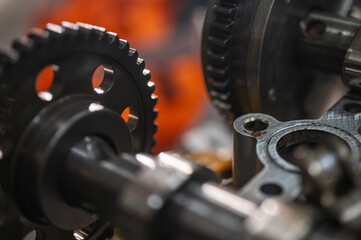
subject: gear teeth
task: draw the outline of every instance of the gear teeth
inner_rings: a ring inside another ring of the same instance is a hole
[[[147,81],[149,82],[147,84],[149,88],[151,93],[153,93],[155,90],[155,83],[151,81]]]
[[[2,52],[0,52],[0,67],[4,67],[8,65],[10,62],[9,56],[6,54]]]
[[[214,64],[220,63],[224,65],[227,63],[229,54],[227,53],[229,52],[218,52],[214,50],[208,50],[206,53],[208,58],[210,61],[216,63]]]
[[[64,33],[65,31],[65,30],[62,26],[50,23],[49,22],[46,26],[45,32],[46,31],[48,31],[50,36],[54,36],[57,37]]]
[[[91,34],[95,34],[93,35],[97,36],[98,40],[103,40],[101,39],[105,38],[106,34],[107,33],[105,28],[97,27],[98,26],[93,26],[91,32]]]
[[[118,47],[119,44],[119,38],[117,34],[113,32],[107,32],[106,36],[109,43],[113,45],[117,44]]]
[[[79,29],[78,25],[68,22],[64,21],[61,24],[61,25],[64,29],[66,33],[71,35],[75,35],[77,34]]]
[[[216,89],[220,90],[221,91],[227,91],[229,87],[229,79],[223,80],[225,79],[221,80],[218,80],[212,77],[208,77],[207,80],[210,85]]]
[[[221,16],[227,18],[234,18],[237,11],[237,8],[230,8],[225,6],[215,5],[214,8],[214,12],[219,16]]]
[[[146,69],[143,70],[143,75],[144,75],[147,81],[149,81],[151,78],[151,74],[150,70]]]
[[[208,65],[206,68],[206,70],[209,75],[219,79],[225,79],[228,75],[228,69],[226,66],[225,68],[212,66],[213,65]]]
[[[88,33],[93,29],[93,25],[88,24],[80,22],[76,22],[76,24],[81,32],[85,32]]]
[[[142,58],[138,58],[136,62],[136,63],[140,68],[144,70],[145,68],[145,63],[143,59]]]
[[[229,46],[230,38],[226,37],[216,36],[208,36],[208,41],[211,45],[212,44],[217,47],[222,48],[228,48]]]
[[[158,117],[159,113],[159,111],[155,109],[153,112],[153,119],[156,119]]]
[[[134,61],[137,65],[138,59],[138,51],[136,49],[132,48],[130,48],[128,52],[128,54],[133,60],[134,58]]]
[[[128,42],[129,41],[127,41],[123,39],[119,39],[119,48],[124,51],[129,52],[130,46]]]
[[[230,55],[231,51],[230,46],[231,38],[234,27],[236,18],[239,8],[240,0],[217,0],[211,9],[207,10],[212,12],[213,19],[210,20],[209,31],[206,37],[206,48],[204,52],[204,68],[205,78],[209,92],[210,97],[212,98],[213,103],[228,120],[232,120],[233,114],[229,112],[234,104],[233,85],[232,79],[230,79],[229,68]]]
[[[223,102],[224,101],[217,100],[219,99],[215,99],[212,101],[214,105],[222,111],[230,111],[231,109],[231,105]]]
[[[33,30],[32,28],[28,34],[28,38],[33,40],[35,44],[39,45],[43,45],[47,40],[49,37],[49,32],[47,31],[41,30],[43,29],[34,28]]]
[[[18,51],[23,54],[31,51],[34,45],[34,41],[32,39],[28,38],[23,38],[19,40],[15,40],[12,45],[12,47]]]
[[[152,127],[152,131],[151,129],[153,135],[157,132],[158,128],[158,126],[157,125],[153,125]],[[158,114],[155,114],[154,120],[156,118]],[[155,111],[154,113],[156,113]]]
[[[157,140],[153,138],[151,143],[151,147],[152,149],[155,145],[156,147],[157,141]]]
[[[83,42],[87,40],[92,42],[99,41],[103,41],[97,45],[102,44],[106,47],[112,46],[112,48],[118,51],[111,53],[116,59],[121,58],[121,63],[124,63],[126,68],[129,67],[136,76],[136,81],[141,85],[139,90],[144,96],[145,112],[147,133],[144,148],[140,150],[149,151],[157,143],[153,137],[158,127],[153,123],[158,115],[158,111],[153,108],[157,103],[158,97],[154,94],[155,88],[154,82],[150,81],[151,75],[149,70],[145,68],[145,61],[141,58],[139,58],[137,50],[130,48],[128,41],[119,38],[117,34],[112,32],[107,32],[106,29],[83,23],[77,23],[75,24],[63,21],[60,25],[49,23],[44,30],[38,29],[33,29],[27,34],[28,38],[15,41],[12,48],[8,54],[4,54],[0,53],[0,78],[5,79],[5,74],[10,74],[9,82],[12,77],[16,76],[15,72],[17,65],[26,64],[32,59],[30,55],[33,51],[37,57],[39,52],[47,58],[47,47],[55,47],[64,45],[69,47],[72,52],[73,41],[76,45],[79,42]],[[11,98],[13,93],[16,89],[6,81],[0,82],[0,118],[0,136],[2,131],[1,126],[2,121],[8,123],[13,111],[14,102]]]
[[[214,22],[211,26],[212,29],[220,32],[231,33],[233,26],[233,22]]]
[[[9,64],[14,64],[19,60],[21,56],[20,52],[15,49],[11,49],[8,56],[9,56]]]
[[[225,93],[217,92],[219,91],[212,91],[214,90],[210,91],[210,96],[213,98],[220,99],[218,100],[225,101],[229,101],[231,96],[231,94],[229,92]]]
[[[151,95],[151,99],[152,101],[153,107],[157,104],[158,100],[158,96],[152,93]]]
[[[98,27],[93,25],[80,22],[75,23],[78,27],[80,32],[84,34],[83,37],[85,37],[85,39],[88,39],[93,37],[97,39],[97,40],[101,40],[104,36],[106,32],[105,28]]]

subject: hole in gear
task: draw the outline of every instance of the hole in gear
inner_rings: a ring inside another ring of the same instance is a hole
[[[138,112],[135,107],[131,106],[129,106],[122,112],[121,116],[125,122],[126,122],[128,127],[130,131],[134,131],[136,128],[138,124],[139,116]]]
[[[55,72],[59,70],[59,67],[56,65],[47,65],[38,73],[35,84],[35,89],[38,96],[38,97],[44,101],[51,101],[55,92],[54,91],[54,84]]]
[[[109,91],[112,87],[114,83],[114,71],[112,67],[108,65],[104,65],[102,64],[97,67],[94,71],[92,77],[92,86],[95,92],[99,94],[103,94]]]

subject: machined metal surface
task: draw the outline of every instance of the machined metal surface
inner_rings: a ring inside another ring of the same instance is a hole
[[[230,120],[243,114],[251,112],[263,112],[271,115],[281,120],[287,120],[312,117],[319,117],[329,106],[332,92],[337,90],[331,82],[332,78],[327,77],[328,84],[324,85],[324,76],[316,75],[302,67],[303,63],[298,61],[297,46],[302,34],[300,23],[312,11],[318,9],[335,16],[347,16],[352,6],[352,1],[345,0],[321,1],[294,0],[290,1],[279,0],[261,1],[240,1],[214,0],[209,2],[209,10],[205,20],[202,52],[205,80],[214,105]],[[319,104],[314,108],[309,110],[306,102],[307,98]],[[315,89],[323,89],[320,85],[326,86],[327,91],[315,91]]]
[[[302,188],[301,177],[299,168],[294,160],[294,148],[301,144],[317,145],[321,144],[325,144],[332,139],[337,143],[332,151],[349,159],[353,167],[359,169],[361,154],[360,150],[361,142],[361,138],[359,135],[359,126],[361,107],[361,101],[357,98],[351,95],[347,95],[318,120],[299,120],[287,122],[280,122],[273,118],[264,114],[248,114],[241,117],[236,120],[234,126],[235,141],[234,152],[235,152],[233,174],[236,186],[239,187],[245,186],[241,190],[241,195],[260,203],[267,197],[272,196],[283,199],[295,199],[300,196]],[[249,162],[253,163],[258,161],[264,166],[258,175],[254,164],[249,166]],[[267,195],[267,185],[273,186]],[[252,172],[254,177],[250,176]]]
[[[342,78],[345,84],[349,86],[354,89],[358,90],[361,88],[360,84],[361,74],[361,30],[359,30],[356,36],[353,41],[350,45],[347,51],[347,55],[345,57],[343,67],[343,71]]]
[[[206,17],[202,50],[206,83],[213,102],[229,120],[238,117],[234,122],[233,188],[219,185],[216,175],[210,170],[173,151],[151,156],[149,152],[154,143],[156,98],[149,71],[135,49],[130,48],[128,42],[102,28],[81,23],[73,24],[65,22],[61,25],[49,24],[45,31],[35,30],[23,41],[15,41],[11,55],[0,55],[0,238],[22,240],[32,237],[38,240],[68,239],[103,240],[112,236],[114,226],[125,239],[134,240],[152,239],[199,240],[239,239],[252,240],[283,240],[358,239],[361,233],[361,137],[360,56],[361,21],[348,15],[358,16],[352,0],[212,0]],[[340,79],[331,76],[336,73],[343,76],[344,83],[351,90],[318,119],[290,120],[304,116],[319,116],[334,97],[332,92],[335,88],[339,94],[344,92]],[[51,86],[44,90],[38,88],[39,75],[48,66],[52,68],[54,76]],[[94,85],[93,77],[99,66],[103,66],[103,82]],[[123,115],[125,109],[129,109],[128,120]],[[265,113],[251,113],[237,117],[243,113],[256,111]]]
[[[15,202],[21,216],[31,220],[25,222],[26,229],[31,228],[31,223],[36,230],[36,224],[49,224],[48,231],[68,232],[77,229],[83,229],[99,219],[95,215],[80,209],[69,206],[59,194],[61,176],[58,171],[62,166],[72,146],[88,135],[102,136],[116,152],[149,152],[155,143],[153,136],[157,129],[154,123],[157,113],[154,109],[157,100],[154,94],[154,83],[150,81],[150,72],[146,69],[143,59],[139,58],[136,50],[129,47],[129,43],[121,39],[114,33],[108,32],[103,28],[81,23],[74,24],[65,22],[60,25],[48,24],[45,30],[33,30],[26,39],[15,41],[11,53],[1,55],[0,72],[0,117],[1,187],[11,201]],[[38,90],[39,76],[46,67],[51,67],[53,74],[51,85],[48,89]],[[96,87],[94,83],[94,74],[101,65],[104,71],[102,80]],[[0,228],[0,238],[13,239],[6,230]],[[121,115],[125,108],[129,108],[129,118],[126,123]],[[95,232],[103,227],[97,225]],[[14,222],[20,226],[22,221]],[[97,239],[106,238],[99,235]],[[92,231],[87,238],[91,239]]]

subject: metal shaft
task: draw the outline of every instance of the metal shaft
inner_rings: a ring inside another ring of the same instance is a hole
[[[124,235],[130,239],[143,239],[150,236],[159,239],[165,238],[172,239],[238,239],[242,234],[242,224],[245,218],[256,208],[255,204],[213,184],[205,182],[208,177],[203,180],[192,179],[186,175],[198,174],[190,170],[184,162],[179,161],[179,167],[184,167],[184,170],[190,172],[180,174],[166,167],[155,165],[164,165],[167,160],[163,154],[163,162],[159,163],[144,155],[131,156],[125,153],[118,158],[105,141],[96,137],[84,138],[84,140],[72,148],[63,176],[62,188],[65,199],[70,204],[98,214],[102,217],[121,229]],[[155,180],[150,178],[157,178],[161,181],[171,183],[166,188],[160,189]],[[150,185],[139,180],[146,175]],[[202,209],[206,209],[206,213],[198,212]]]
[[[361,26],[361,21],[358,19],[349,18],[331,14],[324,12],[312,12],[300,24],[302,34],[298,46],[298,57],[299,65],[305,67],[341,75],[344,61],[347,51]]]
[[[70,205],[84,209],[100,216],[119,228],[125,238],[134,240],[147,239],[167,239],[184,240],[215,239],[263,239],[267,240],[284,239],[290,240],[289,236],[299,236],[294,240],[305,239],[308,234],[322,236],[314,226],[316,222],[314,215],[319,212],[312,207],[295,204],[284,204],[274,200],[266,201],[259,206],[231,191],[207,181],[213,179],[213,175],[203,168],[171,154],[161,154],[156,157],[139,154],[135,156],[124,154],[118,156],[106,142],[98,137],[87,137],[82,141],[73,147],[63,173],[62,188],[63,197]],[[283,223],[290,223],[290,229],[284,230]],[[309,231],[304,231],[299,225],[307,225]]]

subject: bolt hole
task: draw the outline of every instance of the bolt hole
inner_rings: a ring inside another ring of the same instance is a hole
[[[130,131],[134,131],[137,126],[139,118],[138,113],[138,112],[133,106],[129,106],[131,107],[127,107],[122,113],[121,116],[127,124]]]
[[[99,65],[94,71],[92,77],[92,85],[95,92],[99,94],[103,94],[109,91],[112,87],[114,83],[114,71],[112,67],[108,65]]]
[[[267,121],[263,120],[264,119],[250,118],[252,119],[247,119],[244,124],[244,128],[247,130],[254,132],[258,132],[263,131],[268,128],[269,125]]]
[[[306,32],[309,37],[314,38],[318,38],[322,36],[326,29],[326,24],[324,22],[320,21],[311,21],[307,26]]]
[[[344,110],[350,113],[355,113],[353,114],[360,113],[361,111],[361,105],[356,103],[348,103],[343,106]]]
[[[55,92],[54,83],[55,73],[59,70],[59,66],[55,65],[47,65],[41,70],[37,76],[35,84],[36,94],[37,92],[38,97],[44,101],[51,101]]]
[[[264,194],[274,196],[281,195],[283,191],[282,187],[277,184],[273,183],[265,183],[267,184],[263,184],[260,189]]]

